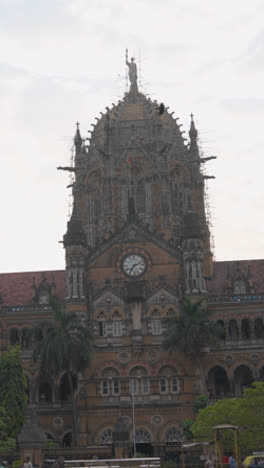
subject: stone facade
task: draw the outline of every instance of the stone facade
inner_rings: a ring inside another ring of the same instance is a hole
[[[207,380],[208,395],[212,401],[223,396],[239,395],[255,379],[264,379],[264,260],[229,262],[213,262],[210,247],[210,234],[205,214],[204,199],[204,176],[200,166],[206,161],[200,157],[197,141],[198,136],[192,117],[188,142],[183,138],[180,125],[173,116],[139,92],[137,86],[133,85],[118,104],[109,109],[98,119],[87,145],[82,139],[78,124],[75,139],[75,166],[70,170],[76,174],[73,186],[74,208],[64,239],[66,271],[7,274],[0,275],[0,293],[2,298],[0,343],[2,352],[9,344],[20,343],[29,385],[29,404],[37,410],[43,430],[61,445],[68,446],[71,442],[72,419],[67,382],[63,374],[54,382],[41,380],[37,367],[31,364],[31,344],[26,331],[41,319],[52,316],[48,303],[51,296],[57,296],[67,309],[79,314],[85,326],[90,327],[95,337],[95,354],[90,368],[76,378],[76,400],[78,408],[79,447],[99,445],[111,447],[112,434],[120,417],[126,422],[132,447],[133,440],[132,409],[134,399],[137,449],[146,454],[162,454],[176,448],[182,439],[180,423],[194,417],[192,403],[200,393],[200,375],[194,361],[179,352],[169,353],[163,349],[164,318],[179,314],[179,301],[183,296],[204,297],[212,313],[212,319],[219,322],[225,330],[225,337],[216,349],[204,349],[202,362]]]

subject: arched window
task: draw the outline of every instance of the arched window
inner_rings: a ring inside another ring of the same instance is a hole
[[[137,444],[144,443],[151,443],[152,441],[152,437],[151,435],[147,430],[139,428],[140,429],[136,429],[135,438],[135,440]]]
[[[167,444],[174,445],[180,444],[182,440],[182,435],[180,430],[176,427],[173,427],[168,430],[167,431],[165,434],[164,440]]]
[[[129,180],[130,185],[130,189],[129,196],[131,195],[134,199],[135,203],[135,209],[137,214],[145,214],[146,210],[145,184],[143,171],[141,167],[137,166],[132,166],[130,169],[129,174],[130,182]]]
[[[177,168],[174,168],[170,175],[170,182],[171,200],[172,212],[175,214],[181,214],[185,212],[187,204],[187,190],[184,175],[178,166]]]
[[[114,368],[113,367],[109,367],[104,370],[102,374],[101,388],[101,392],[102,396],[109,396],[111,395],[116,396],[120,394],[120,382],[119,375],[118,371]]]
[[[250,323],[248,319],[243,319],[241,325],[241,329],[242,339],[249,340],[251,336],[251,330]]]
[[[122,335],[122,324],[120,315],[118,311],[117,310],[114,314],[113,319],[114,319],[112,323],[112,335],[116,337],[118,337]]]
[[[107,323],[104,314],[104,312],[101,312],[98,318],[98,336],[101,337],[107,336]]]
[[[254,334],[256,339],[263,339],[264,337],[264,331],[263,322],[261,318],[256,318],[254,324]]]
[[[179,382],[178,378],[176,374],[176,370],[171,366],[164,366],[160,369],[159,373],[160,377],[159,381],[159,385],[160,393],[163,394],[174,393],[178,393],[179,391]]]
[[[71,447],[72,443],[72,432],[69,432],[65,434],[62,440],[62,447],[67,448]]]
[[[112,438],[113,430],[109,428],[110,429],[107,429],[101,434],[99,440],[100,438],[100,445],[111,445],[112,443]]]
[[[234,341],[238,340],[239,338],[239,331],[238,326],[236,320],[232,319],[231,321],[230,319],[228,330],[230,339]]]
[[[11,330],[10,328],[9,335],[9,342],[11,346],[16,346],[14,345],[19,344],[19,334],[17,329],[16,328],[12,328]]]
[[[234,384],[235,394],[239,396],[243,395],[244,389],[250,387],[253,381],[253,377],[252,372],[248,366],[244,365],[240,365],[235,369],[234,374]]]
[[[210,396],[217,396],[226,395],[230,390],[230,385],[227,374],[224,368],[223,368],[219,366],[215,366],[209,371],[208,376],[208,392]]]
[[[149,382],[147,370],[144,367],[138,366],[132,369],[129,374],[130,380],[130,391],[132,395],[144,394],[148,394],[149,392]]]
[[[152,334],[155,335],[160,335],[162,332],[161,322],[160,315],[157,309],[155,309],[152,315],[151,326]]]
[[[221,331],[220,339],[223,340],[227,339],[226,338],[226,334],[224,322],[223,320],[219,320],[216,322],[218,326],[220,331]]]

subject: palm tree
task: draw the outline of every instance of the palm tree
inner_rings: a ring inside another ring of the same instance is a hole
[[[202,305],[204,298],[194,302],[188,297],[184,297],[180,302],[180,315],[167,320],[167,332],[163,343],[165,348],[171,351],[177,349],[181,350],[185,355],[189,356],[195,360],[199,368],[200,373],[202,394],[206,394],[206,383],[201,360],[202,348],[206,346],[215,345],[217,341],[221,338],[223,331],[219,325],[209,319],[209,313],[208,308]]]
[[[68,379],[72,404],[73,426],[73,444],[77,446],[77,416],[76,405],[74,396],[73,375],[85,370],[91,361],[92,349],[92,338],[88,329],[83,325],[78,316],[74,313],[65,311],[55,299],[51,299],[50,304],[53,310],[53,320],[39,323],[33,330],[33,337],[38,338],[34,345],[33,358],[34,362],[40,361],[40,373],[47,376],[56,377],[64,370]]]

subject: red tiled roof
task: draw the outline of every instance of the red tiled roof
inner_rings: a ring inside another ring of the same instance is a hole
[[[43,279],[43,273],[47,279],[47,282],[51,285],[54,280],[56,287],[56,294],[61,301],[64,301],[66,296],[66,274],[64,270],[54,270],[56,271],[40,272],[4,273],[0,275],[0,295],[4,305],[23,305],[32,304],[32,288],[33,277],[35,277],[35,283],[37,288]],[[214,263],[214,274],[212,278],[206,281],[208,294],[212,296],[225,294],[228,284],[228,276],[230,280],[239,271],[246,277],[251,280],[256,294],[264,293],[264,259],[259,260],[222,261]]]
[[[6,273],[0,274],[0,296],[4,305],[25,305],[32,304],[32,289],[33,277],[34,277],[37,288],[43,279],[43,274],[47,279],[47,283],[51,285],[54,281],[55,287],[56,285],[55,293],[61,301],[64,301],[66,296],[66,275],[64,270],[54,270],[56,271],[11,273]]]
[[[252,286],[256,294],[264,293],[264,258],[259,260],[250,260],[228,261],[222,261],[214,263],[214,274],[212,278],[206,281],[207,288],[209,295],[220,295],[224,294],[228,286],[228,279],[232,279],[236,273],[240,272],[242,275],[252,282]]]

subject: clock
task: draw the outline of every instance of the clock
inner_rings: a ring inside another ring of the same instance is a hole
[[[144,257],[138,254],[129,254],[123,259],[122,264],[122,268],[125,274],[131,277],[137,277],[141,275],[145,272],[147,266],[146,261]]]

